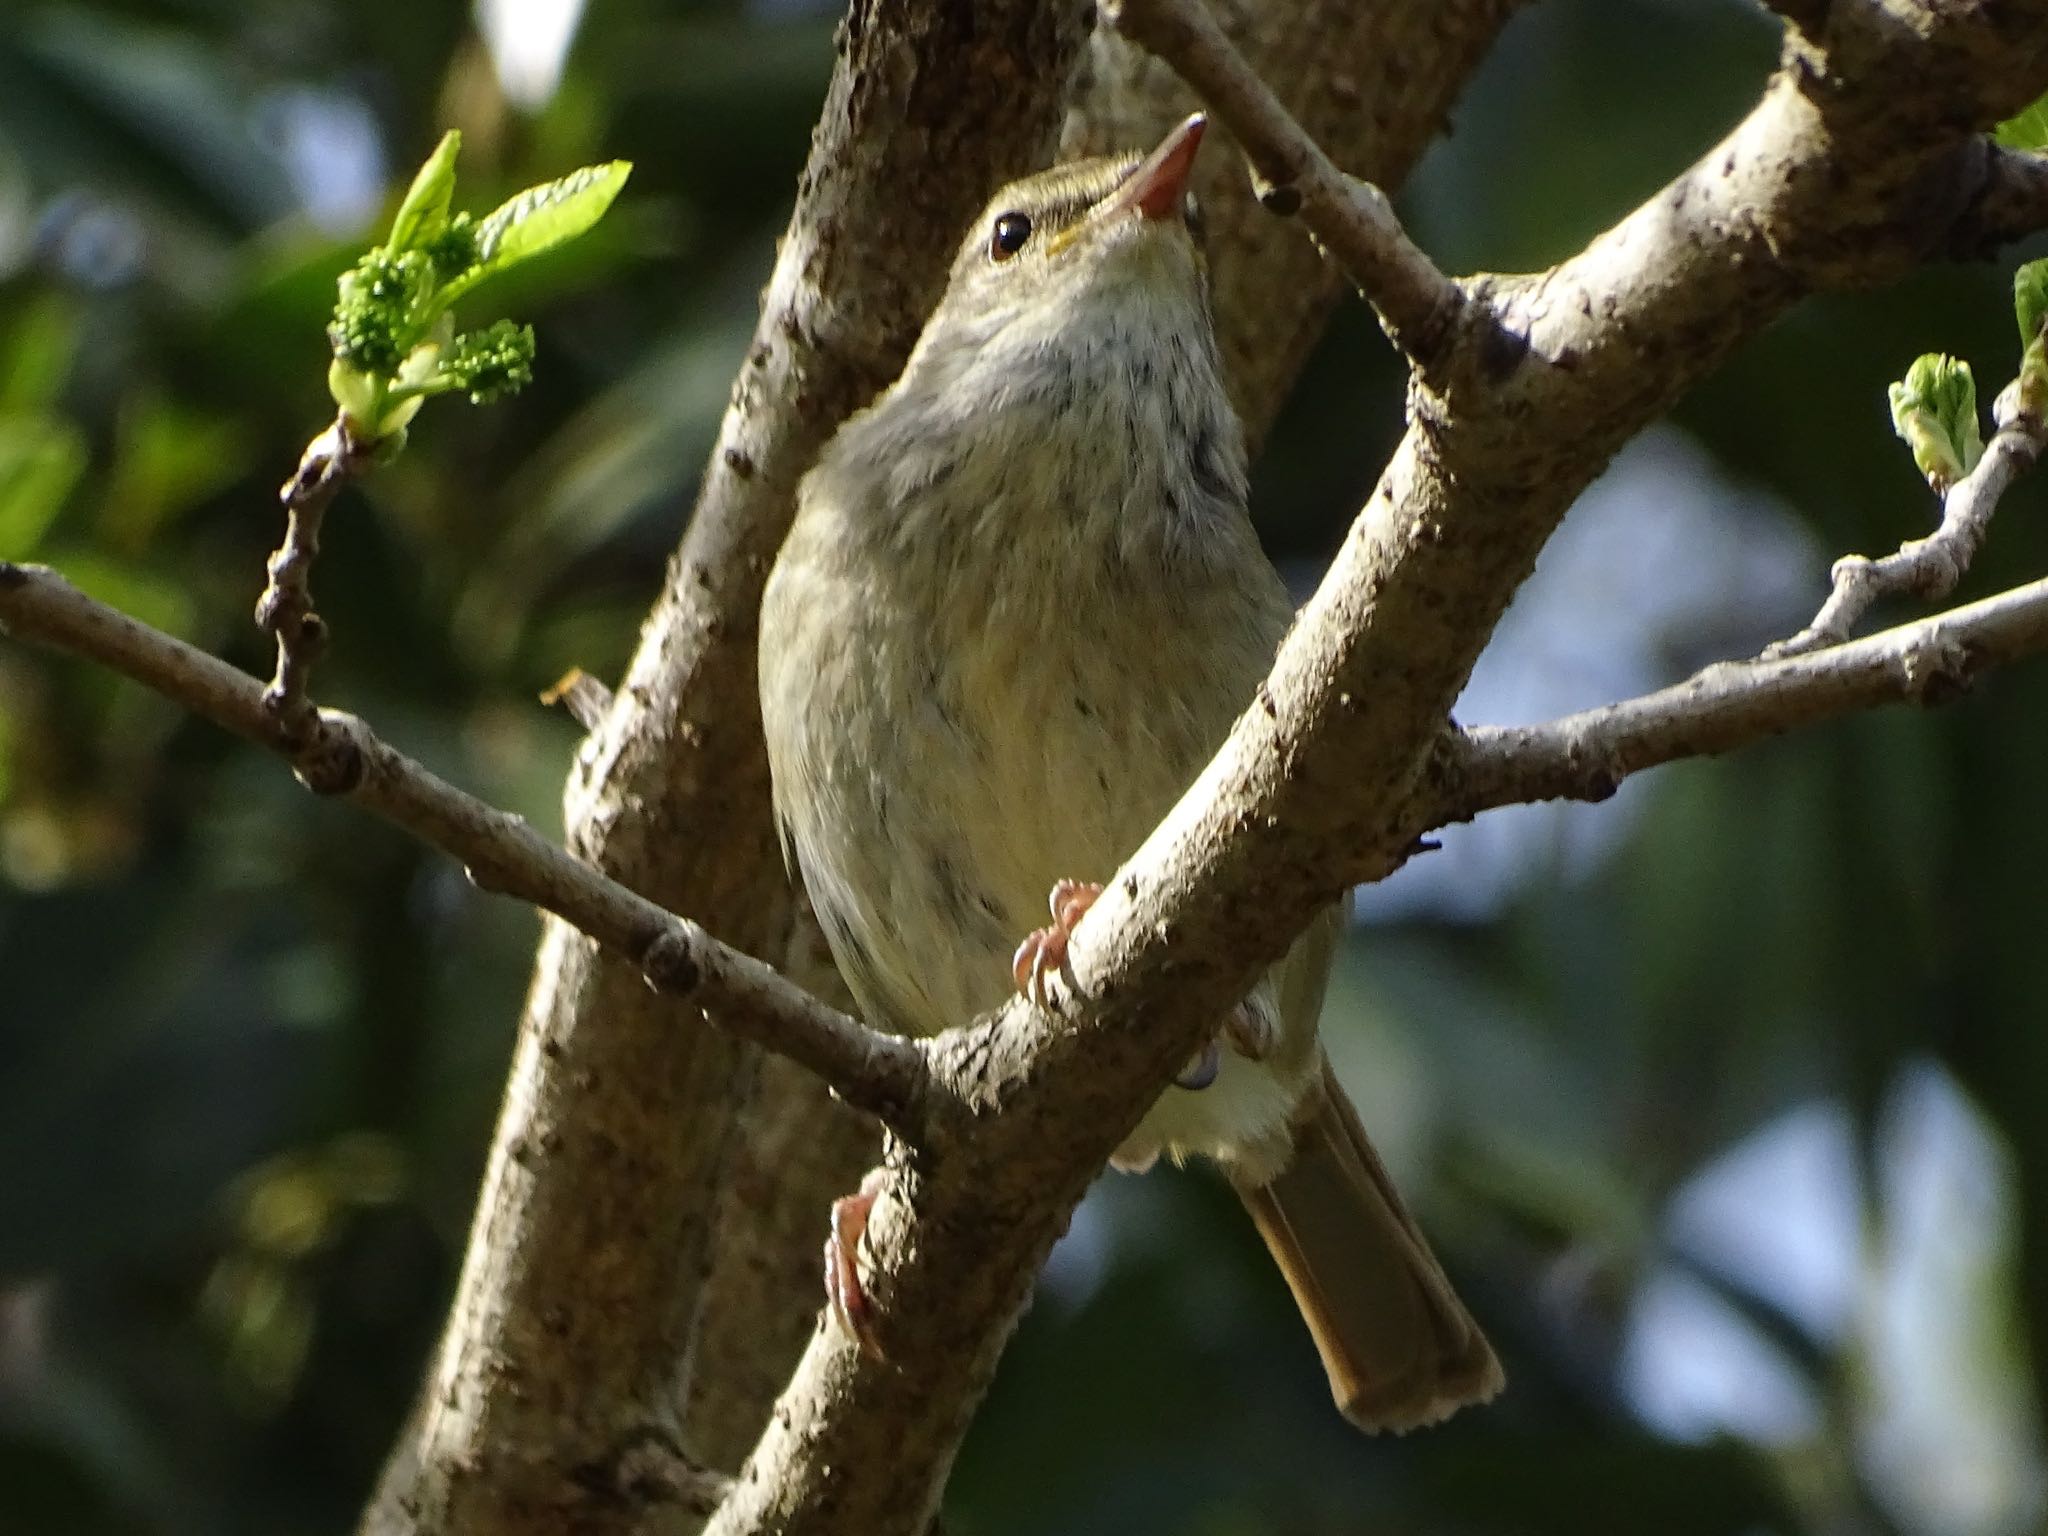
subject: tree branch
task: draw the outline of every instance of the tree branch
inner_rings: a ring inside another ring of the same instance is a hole
[[[311,672],[329,644],[328,628],[313,607],[310,586],[324,514],[343,485],[360,474],[368,463],[369,449],[350,432],[345,418],[339,417],[309,443],[293,475],[279,491],[287,518],[284,538],[267,563],[268,582],[254,610],[257,627],[275,638],[276,658],[273,678],[265,694],[266,707],[293,739],[312,729],[314,709],[309,696]]]
[[[1104,10],[1115,26],[1175,69],[1230,128],[1251,165],[1259,200],[1269,212],[1285,216],[1297,213],[1378,312],[1390,338],[1419,365],[1427,366],[1453,327],[1464,304],[1464,293],[1409,240],[1380,188],[1340,172],[1317,143],[1308,136],[1227,37],[1201,0],[1111,0]]]
[[[2006,149],[1987,139],[1981,143],[1983,192],[1976,201],[1975,217],[1959,224],[1949,244],[1950,254],[1961,257],[1979,256],[2048,227],[2048,155]]]
[[[1064,1027],[1039,1036],[1023,1004],[935,1044],[934,1071],[972,1101],[1002,1108],[894,1170],[868,1228],[869,1286],[893,1369],[863,1369],[844,1340],[819,1334],[711,1529],[714,1533],[916,1531],[929,1512],[962,1427],[1069,1204],[1205,1030],[1347,885],[1394,868],[1431,817],[1426,767],[1448,711],[1493,626],[1561,515],[1619,445],[1748,337],[1814,287],[1889,280],[1944,244],[1973,204],[1955,171],[1977,153],[1973,130],[2010,114],[2035,88],[2048,44],[2048,0],[1924,11],[1910,28],[1870,11],[1833,16],[1824,61],[1803,50],[1776,76],[1753,113],[1699,165],[1569,263],[1538,278],[1468,284],[1476,319],[1454,335],[1438,380],[1414,391],[1415,422],[1323,584],[1297,620],[1260,695],[1201,778],[1107,888],[1074,936]]]
[[[2048,648],[2048,581],[2041,581],[1851,644],[1847,634],[1877,596],[1903,592],[1945,597],[1971,562],[2004,491],[2039,459],[2048,425],[2018,413],[2016,388],[2000,396],[2000,428],[1972,471],[1946,491],[1942,528],[1878,562],[1851,555],[1835,564],[1833,592],[1812,623],[1753,662],[1716,664],[1674,687],[1537,726],[1454,729],[1440,741],[1428,771],[1436,800],[1431,825],[1470,820],[1484,809],[1542,799],[1603,800],[1633,772],[1686,757],[1721,753],[1802,725],[1888,702],[1938,703],[1959,694],[1979,672]]]
[[[1432,826],[1468,820],[1490,808],[1541,800],[1603,801],[1631,774],[1686,758],[1721,754],[1795,729],[1888,703],[1935,704],[1955,698],[1982,672],[2048,650],[2048,578],[1935,616],[1828,649],[1774,659],[1712,665],[1684,682],[1634,699],[1573,714],[1541,725],[1455,729],[1442,740],[1428,770],[1433,799]]]
[[[893,1364],[866,1362],[836,1333],[817,1335],[757,1450],[717,1513],[715,1530],[918,1531],[1041,1260],[1087,1182],[1214,1019],[1346,884],[1395,864],[1429,814],[1428,758],[1446,713],[1481,644],[1564,508],[1624,438],[1808,287],[1890,277],[1950,237],[1971,201],[1953,187],[1967,126],[2004,115],[2038,70],[2048,3],[2014,0],[1996,11],[1929,13],[1917,29],[1830,25],[1831,69],[1783,71],[1753,116],[1699,168],[1570,264],[1534,280],[1468,285],[1484,322],[1455,329],[1440,382],[1416,392],[1416,424],[1231,741],[1082,923],[1057,1025],[1019,1003],[933,1043],[934,1103],[919,1149],[900,1151],[868,1232],[874,1298]],[[646,1517],[618,1473],[662,1413],[691,1306],[688,1272],[666,1293],[650,1282],[635,1230],[563,1208],[631,1183],[629,1214],[646,1220],[718,1162],[715,1135],[676,1159],[675,1093],[656,1093],[651,1124],[630,1124],[630,1095],[588,1096],[576,1074],[635,1064],[637,1047],[591,1056],[604,988],[566,962],[582,945],[544,958],[545,1001],[530,1013],[451,1334],[390,1519],[409,1528],[529,1531],[626,1527]],[[658,814],[627,833],[608,820],[730,792],[740,812],[759,779],[751,739],[709,741],[689,701],[733,702],[760,572],[738,557],[758,536],[736,507],[773,524],[790,484],[836,416],[807,392],[830,366],[801,327],[834,319],[813,281],[830,260],[813,225],[787,246],[763,321],[793,343],[749,376],[787,389],[779,405],[742,393],[722,444],[727,484],[766,475],[747,445],[761,432],[776,450],[774,493],[725,501],[690,550],[735,557],[678,566],[676,588],[592,752],[605,763],[604,792],[583,803],[606,851],[672,845],[679,828]],[[549,1132],[584,1137],[612,1158],[560,1159]],[[703,1250],[671,1224],[654,1260],[692,1260]],[[707,792],[691,776],[721,765],[738,775]],[[884,205],[887,182],[861,182],[870,210]],[[736,707],[705,718],[728,730],[747,715]],[[651,1180],[628,1148],[660,1160]]]
[[[381,740],[362,720],[346,713],[314,709],[295,724],[279,719],[264,686],[228,664],[89,597],[47,567],[0,562],[0,629],[27,640],[89,658],[167,697],[191,712],[283,756],[310,790],[350,801],[459,861],[478,888],[524,901],[560,917],[636,966],[652,988],[697,1007],[724,1029],[813,1070],[847,1101],[916,1139],[927,1076],[916,1044],[869,1029],[811,997],[764,963],[721,944],[694,922],[675,916],[569,855],[526,823],[459,790]]]
[[[2000,498],[2013,481],[2033,465],[2043,448],[2041,424],[2023,419],[2000,427],[1973,470],[1944,493],[1942,519],[1935,533],[1903,544],[1893,553],[1876,560],[1853,554],[1838,558],[1831,571],[1832,590],[1812,621],[1796,634],[1767,648],[1766,658],[1793,656],[1842,643],[1875,602],[1886,596],[1915,595],[1932,600],[1944,599],[1967,571],[1985,537]]]

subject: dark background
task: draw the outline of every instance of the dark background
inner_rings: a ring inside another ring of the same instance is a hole
[[[1331,1413],[1305,1334],[1230,1199],[1197,1174],[1105,1180],[1055,1259],[953,1481],[948,1528],[962,1532],[1865,1532],[1981,1536],[2039,1528],[2045,1491],[2039,1392],[2048,1374],[2048,1038],[2040,1029],[2048,668],[2037,663],[1934,715],[1895,710],[1650,777],[1605,806],[1491,816],[1368,897],[1326,1021],[1341,1068],[1511,1372],[1505,1400],[1433,1434],[1367,1443]],[[509,405],[429,405],[404,457],[337,505],[316,587],[338,639],[320,687],[435,768],[552,828],[575,729],[534,697],[571,663],[614,677],[656,587],[740,355],[829,69],[831,16],[807,4],[701,7],[595,0],[558,82],[512,100],[468,10],[407,0],[145,0],[89,6],[12,3],[0,17],[0,557],[39,559],[186,638],[268,671],[247,615],[277,529],[273,490],[325,416],[323,326],[335,278],[444,125],[465,129],[460,206],[614,155],[637,163],[628,193],[598,233],[482,298],[538,324],[539,383]],[[0,1532],[305,1533],[347,1529],[414,1386],[453,1280],[535,924],[399,836],[304,794],[272,760],[87,667],[0,643]],[[1752,346],[1628,454],[1576,512],[1486,659],[1462,719],[1530,719],[1648,688],[1798,627],[1836,551],[1885,549],[1928,525],[1933,503],[1888,428],[1882,390],[1924,349],[1973,358],[1987,399],[2015,364],[2008,266],[1935,269],[1888,293],[1813,302]],[[1516,21],[1402,202],[1418,239],[1451,269],[1527,269],[1570,252],[1699,154],[1754,98],[1775,54],[1774,24],[1740,0],[1551,0]],[[1306,586],[1399,434],[1400,379],[1365,314],[1342,315],[1260,466],[1257,508],[1277,559]],[[2048,566],[2037,483],[2010,497],[1969,595]]]

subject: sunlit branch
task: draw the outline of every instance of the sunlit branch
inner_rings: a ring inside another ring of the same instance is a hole
[[[1937,703],[1957,696],[1982,672],[2048,650],[2048,578],[1923,620],[1841,645],[1777,659],[1717,664],[1668,689],[1528,727],[1481,726],[1452,731],[1440,744],[1429,771],[1437,796],[1434,825],[1469,820],[1484,810],[1511,804],[1556,799],[1595,801],[1609,797],[1630,774],[1681,759],[1723,753],[1802,727],[1892,702]]]
[[[1942,499],[1942,518],[1934,534],[1904,543],[1894,553],[1877,559],[1851,554],[1836,561],[1831,574],[1832,590],[1813,620],[1801,631],[1765,651],[1767,660],[1797,655],[1841,644],[1874,603],[1887,596],[1912,595],[1934,600],[1946,597],[1965,574],[1987,534],[1997,504],[2011,483],[2034,464],[2043,447],[2043,426],[2038,422],[2021,418],[2001,427],[1972,471],[1950,487]]]

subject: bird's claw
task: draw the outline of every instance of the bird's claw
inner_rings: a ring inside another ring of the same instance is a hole
[[[1276,1040],[1277,1030],[1270,1011],[1254,999],[1247,999],[1231,1012],[1218,1036],[1213,1038],[1192,1058],[1175,1079],[1175,1085],[1183,1090],[1198,1091],[1212,1086],[1221,1072],[1221,1045],[1226,1043],[1239,1055],[1253,1062],[1263,1061],[1270,1055]]]
[[[1048,904],[1054,923],[1028,933],[1013,954],[1012,971],[1018,992],[1042,1009],[1051,1004],[1050,978],[1057,973],[1073,984],[1067,956],[1072,932],[1103,891],[1101,884],[1062,879],[1052,888]],[[1218,1038],[1210,1040],[1184,1067],[1174,1083],[1183,1090],[1196,1091],[1212,1086],[1221,1070],[1220,1042],[1228,1043],[1236,1053],[1254,1062],[1266,1060],[1273,1048],[1278,1031],[1270,1009],[1254,998],[1240,1003],[1229,1015]]]
[[[1210,1087],[1220,1073],[1221,1053],[1217,1040],[1211,1039],[1189,1062],[1175,1080],[1175,1085],[1185,1090],[1198,1091]]]
[[[857,1193],[835,1200],[831,1213],[830,1232],[824,1244],[824,1282],[830,1314],[865,1356],[878,1360],[886,1359],[875,1330],[872,1309],[858,1272],[858,1246],[887,1175],[878,1167],[866,1173]]]
[[[1277,1041],[1278,1029],[1272,1010],[1255,996],[1242,1001],[1226,1019],[1222,1035],[1238,1054],[1253,1062],[1264,1062],[1270,1055]]]
[[[1053,924],[1028,933],[1013,955],[1013,975],[1018,991],[1037,1007],[1050,1007],[1050,977],[1060,973],[1072,985],[1073,979],[1066,960],[1072,931],[1102,892],[1101,884],[1062,879],[1053,887],[1048,900]]]

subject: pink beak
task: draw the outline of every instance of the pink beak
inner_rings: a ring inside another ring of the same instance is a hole
[[[1181,216],[1184,205],[1184,194],[1193,163],[1206,127],[1206,117],[1198,112],[1177,126],[1128,176],[1102,211],[1112,216],[1130,210],[1154,221]]]

